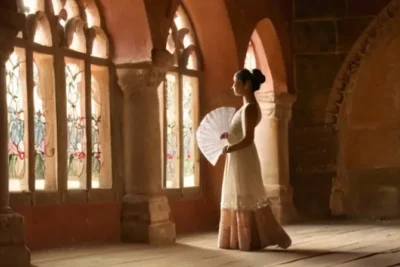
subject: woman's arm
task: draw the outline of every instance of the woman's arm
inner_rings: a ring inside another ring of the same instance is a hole
[[[250,104],[245,107],[244,114],[244,136],[242,140],[235,144],[224,147],[223,152],[224,153],[229,153],[243,149],[250,145],[254,142],[254,138],[255,128],[257,126],[258,118],[258,108],[256,104]]]

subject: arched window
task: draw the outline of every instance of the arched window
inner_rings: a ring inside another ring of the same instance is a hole
[[[199,66],[199,56],[194,29],[187,14],[181,5],[176,12],[167,42],[167,50],[174,55],[174,65],[167,74],[164,88],[164,187],[171,189],[199,188],[199,170],[198,159],[199,155],[195,141],[195,133],[198,123]]]
[[[9,167],[10,191],[60,190],[71,189],[111,188],[112,175],[111,170],[111,163],[109,90],[109,67],[111,62],[108,56],[108,40],[102,28],[98,10],[93,0],[87,0],[82,7],[81,2],[73,0],[23,0],[19,10],[26,15],[27,30],[19,34],[15,41],[15,50],[6,64],[8,102],[9,148]]]
[[[252,39],[249,43],[248,48],[246,54],[245,62],[244,67],[250,71],[256,68],[257,68],[257,59],[255,50],[254,45]]]

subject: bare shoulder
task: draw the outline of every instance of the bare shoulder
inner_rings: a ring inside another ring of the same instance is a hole
[[[258,118],[258,108],[257,104],[248,104],[244,109],[244,113],[245,117],[248,121],[252,121],[257,122]]]
[[[244,110],[246,117],[253,117],[253,116],[257,117],[258,113],[258,108],[257,104],[255,104],[251,103],[251,104],[246,105],[244,109]]]

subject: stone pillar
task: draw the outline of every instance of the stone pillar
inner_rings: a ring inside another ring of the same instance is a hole
[[[122,202],[122,240],[130,242],[147,242],[151,244],[166,244],[175,242],[175,224],[170,221],[170,209],[167,197],[162,193],[162,138],[161,119],[162,98],[159,94],[159,87],[164,80],[168,69],[173,63],[173,56],[166,51],[153,50],[152,62],[147,62],[135,64],[126,64],[117,67],[117,73],[120,85],[124,93],[124,118],[123,123],[124,145],[124,196]]]
[[[291,118],[291,108],[295,100],[295,96],[285,92],[258,92],[257,97],[262,113],[262,119],[256,130],[255,137],[255,141],[260,159],[262,171],[263,181],[267,192],[271,202],[273,211],[278,221],[284,224],[292,221],[296,218],[297,213],[292,200],[293,195],[292,192],[293,190],[289,182],[289,161],[288,138],[288,124]]]
[[[0,99],[0,266],[26,267],[30,266],[30,252],[26,246],[25,240],[24,225],[24,218],[12,210],[9,205],[9,172],[8,149],[8,123],[7,100],[6,69],[4,65],[13,51],[12,39],[16,36],[18,29],[22,29],[24,20],[22,16],[15,12],[0,8]]]

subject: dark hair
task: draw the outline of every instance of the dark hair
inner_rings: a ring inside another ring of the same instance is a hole
[[[255,92],[260,89],[261,84],[263,84],[266,80],[266,79],[262,72],[258,69],[253,69],[253,71],[251,72],[247,69],[243,69],[235,73],[235,78],[243,82],[244,83],[247,81],[251,81],[252,91]]]

